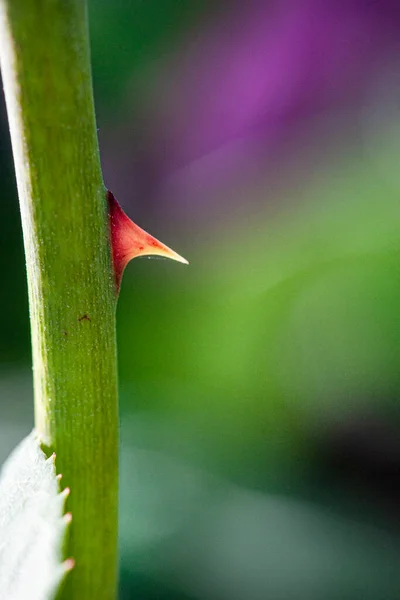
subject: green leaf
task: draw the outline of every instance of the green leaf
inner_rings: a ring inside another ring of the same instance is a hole
[[[0,473],[0,597],[9,600],[50,600],[54,598],[65,575],[73,566],[73,560],[63,561],[63,552],[66,533],[71,515],[64,515],[64,506],[69,490],[59,491],[59,479],[56,475],[55,466],[55,454],[47,459],[41,448],[34,431],[20,443],[7,460]]]

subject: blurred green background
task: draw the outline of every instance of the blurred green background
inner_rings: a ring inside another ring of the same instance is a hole
[[[105,181],[132,219],[190,260],[189,268],[160,260],[136,260],[127,268],[117,309],[121,405],[121,600],[263,599],[278,600],[396,600],[400,593],[400,414],[398,401],[400,386],[400,115],[399,108],[400,8],[394,0],[372,3],[365,0],[254,2],[203,0],[93,0],[89,3],[95,100]],[[7,122],[2,98],[0,125],[0,171],[2,179],[0,270],[3,274],[0,317],[0,461],[33,426],[28,308],[22,238]]]

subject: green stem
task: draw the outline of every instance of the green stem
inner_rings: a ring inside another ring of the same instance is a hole
[[[33,353],[36,427],[46,447],[56,452],[57,471],[63,475],[62,483],[72,489],[68,506],[73,518],[68,554],[76,560],[76,567],[68,577],[65,598],[80,600],[110,600],[116,596],[117,568],[118,426],[115,314],[116,299],[111,260],[105,191],[100,168],[92,92],[86,8],[85,0],[0,0],[0,59],[9,120],[21,211],[27,266]]]

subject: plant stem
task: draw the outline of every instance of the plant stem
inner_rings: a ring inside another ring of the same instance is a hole
[[[63,597],[73,600],[110,600],[116,596],[117,567],[118,425],[115,313],[116,299],[111,259],[105,190],[101,176],[92,91],[86,5],[85,0],[0,0],[0,56],[21,210],[28,278],[33,356],[36,427],[46,447],[56,453],[56,468],[63,475],[62,483],[72,489],[68,505],[73,517],[68,553],[77,563],[69,577]]]

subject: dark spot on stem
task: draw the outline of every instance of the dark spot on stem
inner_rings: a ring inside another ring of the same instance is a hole
[[[91,321],[91,320],[87,313],[85,313],[85,314],[78,318],[78,322],[81,322],[86,320],[87,321]]]

